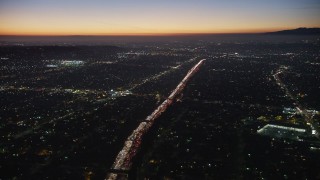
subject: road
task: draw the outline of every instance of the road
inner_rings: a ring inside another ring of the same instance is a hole
[[[297,99],[297,97],[292,94],[287,87],[283,82],[279,76],[281,74],[282,74],[286,72],[288,68],[287,66],[280,66],[280,67],[273,76],[276,81],[277,85],[281,87],[284,91],[286,96],[290,98],[295,103],[293,103],[298,112],[302,115],[306,122],[310,127],[312,131],[313,135],[315,135],[318,139],[319,137],[319,130],[315,124],[313,120],[313,115],[307,111],[307,109],[303,107]]]
[[[153,111],[151,115],[150,115],[142,122],[139,125],[126,140],[122,149],[118,154],[113,164],[111,169],[114,171],[126,171],[130,170],[132,162],[132,158],[136,155],[140,147],[142,141],[142,137],[150,128],[154,123],[155,120],[171,105],[173,101],[183,90],[189,80],[199,69],[205,60],[206,59],[202,59],[194,66],[189,70],[187,74],[183,79],[164,102]],[[118,179],[118,174],[113,172],[108,174],[106,179],[110,180],[114,180]]]

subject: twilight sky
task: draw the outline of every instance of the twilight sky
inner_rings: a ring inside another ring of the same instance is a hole
[[[195,33],[242,33],[261,32],[300,27],[320,27],[320,0],[0,0],[0,35],[135,35],[158,34]]]

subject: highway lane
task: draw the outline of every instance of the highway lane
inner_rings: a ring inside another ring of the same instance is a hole
[[[189,70],[187,74],[183,79],[172,92],[166,100],[159,106],[142,122],[139,125],[126,140],[123,147],[118,154],[113,164],[111,169],[117,171],[126,171],[130,170],[132,163],[132,159],[137,153],[140,147],[142,141],[142,137],[150,128],[154,123],[155,120],[171,105],[173,101],[183,90],[189,80],[199,69],[205,60],[206,59],[202,59],[194,66]],[[108,174],[106,179],[111,180],[115,180],[119,177],[117,173],[112,172]]]

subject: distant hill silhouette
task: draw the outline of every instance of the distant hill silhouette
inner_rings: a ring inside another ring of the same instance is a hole
[[[293,29],[289,30],[285,30],[273,32],[264,33],[266,34],[271,35],[320,35],[320,28],[306,28],[302,27],[302,28]]]

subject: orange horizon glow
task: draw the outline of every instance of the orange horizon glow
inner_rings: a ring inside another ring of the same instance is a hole
[[[47,0],[28,0],[20,1],[4,0],[0,2],[0,35],[23,36],[121,36],[154,36],[177,35],[200,34],[248,34],[269,32],[302,27],[320,27],[320,22],[318,17],[320,16],[319,3],[314,4],[313,0],[307,0],[303,3],[298,0],[271,0],[267,2],[247,1],[236,1],[200,0],[186,0],[182,2],[179,0],[169,0],[155,1],[139,0],[135,1],[127,0],[108,1],[98,0],[83,1],[71,0],[59,0],[55,1]],[[310,8],[304,8],[307,4]]]
[[[282,28],[276,28],[254,29],[245,29],[235,30],[229,29],[225,30],[199,31],[168,31],[152,33],[153,32],[123,32],[119,31],[113,32],[102,32],[90,33],[83,31],[76,32],[76,31],[69,32],[59,31],[42,31],[38,30],[30,32],[13,30],[9,31],[0,31],[0,36],[159,36],[190,35],[196,35],[217,34],[253,34],[264,33],[268,32],[279,31],[287,29],[294,29],[299,27],[284,27]]]

